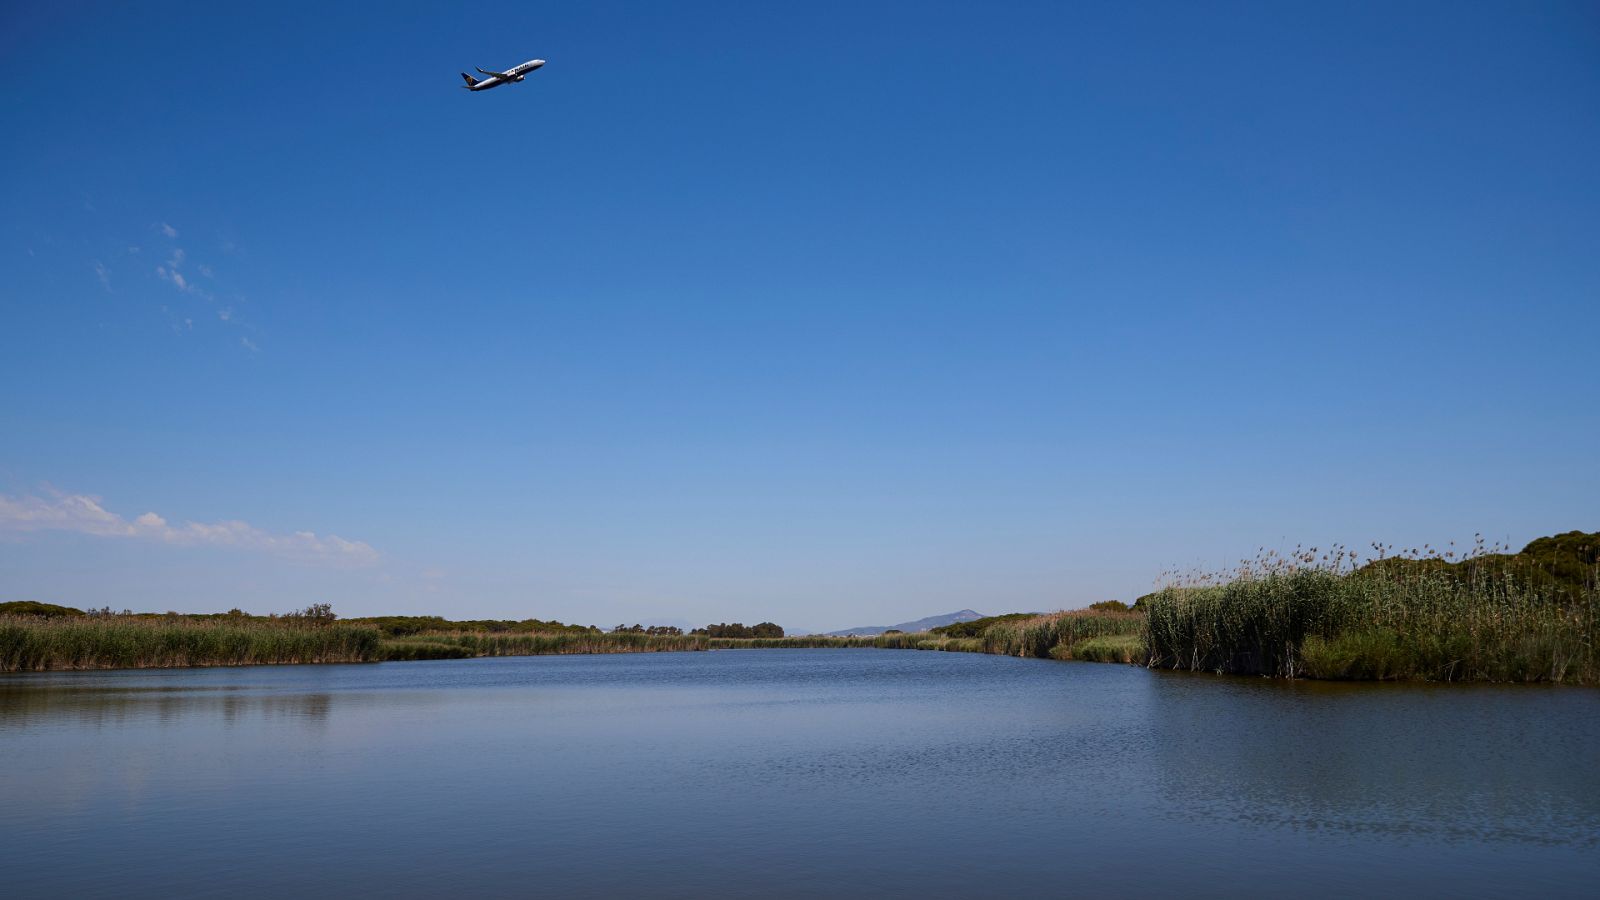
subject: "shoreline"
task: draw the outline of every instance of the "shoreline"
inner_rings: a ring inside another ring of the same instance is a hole
[[[102,672],[272,666],[363,664],[502,657],[566,655],[598,656],[637,653],[686,653],[731,650],[831,649],[874,649],[972,653],[1078,662],[1131,665],[1153,670],[1242,677],[1266,677],[1283,682],[1427,684],[1533,684],[1596,687],[1600,684],[1565,679],[1331,678],[1304,675],[1288,677],[1151,665],[1142,634],[1130,631],[1050,643],[1039,653],[1039,635],[1082,631],[1081,623],[1098,621],[1099,628],[1106,628],[1105,616],[1062,613],[1023,620],[996,634],[993,626],[980,637],[951,637],[930,632],[855,637],[797,636],[778,638],[711,638],[701,635],[666,636],[601,633],[478,634],[457,632],[406,636],[401,639],[380,637],[370,626],[334,626],[330,629],[294,629],[283,625],[260,630],[298,632],[361,631],[375,642],[362,641],[363,655],[338,658],[328,654],[306,657],[196,660],[184,659],[109,660],[91,652],[102,661],[54,659],[41,666],[15,667],[9,655],[0,655],[0,677],[69,672]],[[1112,627],[1144,626],[1142,614],[1113,614]],[[0,617],[0,651],[6,650],[7,625],[15,626],[19,617]],[[205,624],[159,623],[169,628],[206,628]]]

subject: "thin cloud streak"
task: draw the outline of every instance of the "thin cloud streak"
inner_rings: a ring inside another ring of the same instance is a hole
[[[372,566],[380,560],[380,553],[368,543],[306,531],[277,535],[236,519],[213,523],[187,522],[175,525],[151,511],[130,520],[103,507],[98,497],[52,491],[46,496],[0,496],[0,532],[25,533],[47,531],[61,531],[101,537],[137,539],[184,547],[214,546],[259,552],[298,562],[343,567]]]

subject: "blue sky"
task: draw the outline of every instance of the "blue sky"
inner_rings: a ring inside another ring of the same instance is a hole
[[[1264,545],[1526,539],[1568,529],[1600,530],[1600,13],[1593,4],[547,4],[401,6],[381,17],[356,4],[15,4],[0,13],[0,314],[0,596],[141,609],[277,611],[326,599],[344,614],[420,612],[592,622],[770,620],[798,629],[897,621],[952,609],[1052,609],[1143,593],[1166,567],[1228,564]],[[457,71],[550,60],[522,84],[471,95]]]

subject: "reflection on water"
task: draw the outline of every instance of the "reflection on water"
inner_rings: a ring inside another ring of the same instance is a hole
[[[1336,685],[1154,673],[1127,667],[938,653],[786,650],[0,677],[0,870],[16,895],[325,894],[358,892],[696,896],[989,895],[998,892],[1397,894],[1584,896],[1600,872],[1600,692],[1578,689]]]
[[[1178,675],[1157,679],[1150,694],[1154,772],[1176,815],[1195,819],[1399,839],[1418,837],[1466,843],[1508,841],[1593,848],[1600,844],[1600,747],[1596,747],[1595,692],[1545,686],[1380,685],[1297,682]]]
[[[12,680],[0,683],[0,728],[25,726],[36,721],[56,725],[69,721],[90,727],[116,726],[151,720],[169,726],[182,726],[188,719],[204,719],[232,727],[247,718],[272,720],[283,726],[319,727],[328,719],[335,696],[328,693],[257,694],[245,688],[224,686],[193,688],[179,686],[107,687],[76,688],[58,683],[34,687]]]

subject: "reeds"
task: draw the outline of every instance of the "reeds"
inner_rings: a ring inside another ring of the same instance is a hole
[[[1050,614],[1015,620],[997,622],[986,629],[978,639],[983,652],[1015,656],[1049,658],[1055,646],[1064,645],[1069,648],[1086,639],[1142,635],[1145,625],[1145,616],[1140,613],[1076,611]]]
[[[327,624],[292,618],[272,618],[102,615],[55,618],[31,616],[0,616],[0,671],[18,671],[419,660],[507,656],[668,652],[726,649],[809,648],[859,648],[914,649],[931,639],[942,645],[952,642],[924,633],[853,637],[802,636],[751,639],[575,630],[511,633],[476,631],[425,632],[385,638],[377,626],[366,624]]]
[[[634,633],[563,632],[500,634],[472,632],[422,634],[384,642],[385,659],[414,659],[642,652],[661,652],[706,649],[706,638],[685,635],[669,636]]]
[[[1481,565],[1462,566],[1453,552],[1424,548],[1419,565],[1370,565],[1358,568],[1342,550],[1321,557],[1313,551],[1274,558],[1268,567],[1242,567],[1231,579],[1191,580],[1147,596],[1149,664],[1156,667],[1287,677],[1463,681],[1600,683],[1600,658],[1596,651],[1600,625],[1600,567],[1576,590],[1521,576],[1514,568]],[[1468,553],[1468,562],[1484,554]]]
[[[1049,655],[1054,659],[1128,664],[1133,663],[1143,664],[1148,656],[1144,637],[1140,634],[1123,634],[1100,637],[1087,638],[1070,645],[1062,643],[1051,648]]]
[[[487,634],[479,632],[437,632],[411,635],[384,641],[382,659],[401,660],[540,655],[692,651],[742,649],[860,648],[913,649],[932,636],[926,633],[849,637],[815,636],[788,636],[780,638],[715,638],[702,635],[651,635],[627,632],[564,632],[521,634]]]
[[[142,618],[114,616],[47,618],[32,616],[0,616],[0,671],[207,666],[374,661],[381,658],[379,631],[370,627],[339,625],[316,626],[218,619],[195,620],[179,617]]]

